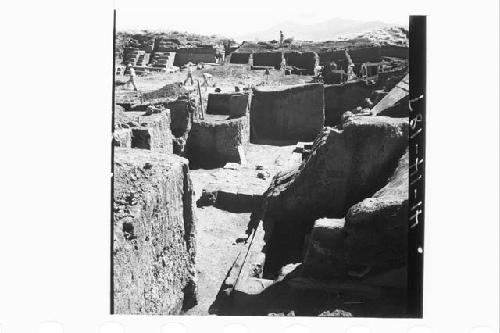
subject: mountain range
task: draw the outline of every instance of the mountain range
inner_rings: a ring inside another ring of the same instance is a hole
[[[285,38],[293,38],[297,40],[311,40],[318,41],[333,40],[343,36],[352,37],[358,34],[368,31],[388,27],[395,26],[395,23],[387,23],[380,21],[362,21],[338,18],[332,18],[332,19],[314,24],[303,24],[292,21],[286,21],[275,25],[269,29],[234,37],[239,41],[249,40],[247,41],[258,40],[264,41],[275,40],[279,40],[279,30],[283,31]]]

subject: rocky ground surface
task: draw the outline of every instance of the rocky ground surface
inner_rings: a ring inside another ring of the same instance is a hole
[[[203,81],[203,73],[208,73],[213,76],[212,85],[206,89],[202,86],[201,90],[206,102],[206,96],[210,93],[214,93],[216,88],[220,88],[222,92],[234,92],[237,85],[241,90],[249,85],[260,86],[276,86],[302,84],[312,80],[312,76],[304,75],[284,75],[281,71],[271,70],[268,76],[264,75],[265,70],[249,70],[249,65],[236,65],[232,64],[231,66],[207,65],[202,69],[193,71],[194,85],[187,84],[184,89],[191,90],[197,90],[197,79],[202,85]],[[187,68],[174,73],[151,73],[146,76],[138,76],[135,81],[139,92],[144,93],[152,92],[161,88],[168,84],[182,82],[187,78]],[[133,86],[121,85],[115,88],[116,99],[119,100],[129,95],[134,95]],[[125,82],[129,79],[128,75],[116,75],[115,81]]]

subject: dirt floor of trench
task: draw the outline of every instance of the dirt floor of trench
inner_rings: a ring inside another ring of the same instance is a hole
[[[214,301],[227,274],[245,242],[237,239],[244,237],[250,220],[251,212],[235,213],[230,212],[210,206],[196,208],[197,218],[197,240],[196,263],[198,283],[198,305],[186,311],[185,315],[204,315],[209,314],[209,310]],[[247,163],[239,168],[235,169],[221,168],[207,170],[203,169],[189,170],[195,193],[195,201],[199,199],[203,189],[209,184],[224,184],[245,185],[251,187],[263,193],[267,188],[273,176],[280,170],[297,166],[300,160],[300,154],[294,153],[295,145],[290,143],[277,145],[259,145],[249,144],[245,146]],[[266,173],[266,179],[257,178],[257,174],[263,169]],[[260,166],[258,171],[256,166]]]

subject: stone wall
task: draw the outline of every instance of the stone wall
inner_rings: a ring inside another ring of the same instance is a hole
[[[282,53],[280,52],[256,52],[254,53],[253,54],[253,66],[271,66],[275,68],[275,69],[279,69],[281,65],[282,59]]]
[[[298,169],[279,174],[274,178],[269,189],[265,194],[265,204],[264,227],[266,231],[267,248],[265,273],[271,274],[287,263],[302,261],[304,236],[310,232],[315,220],[322,217],[341,218],[345,216],[350,206],[370,196],[383,186],[397,164],[398,160],[408,145],[408,119],[376,116],[354,116],[347,120],[342,130],[326,127],[315,141],[313,151]]]
[[[227,115],[233,118],[244,116],[247,112],[249,107],[249,95],[245,93],[238,93],[209,93],[208,98],[206,113],[208,114]]]
[[[256,143],[265,140],[283,140],[312,141],[321,130],[324,123],[324,90],[322,84],[307,84],[303,85],[275,88],[259,88],[254,90],[252,99],[250,116],[251,142]]]
[[[193,191],[189,177],[187,161],[180,157],[169,154],[155,154],[145,150],[116,148],[114,156],[113,203],[113,313],[120,314],[147,314],[166,315],[179,314],[183,308],[186,309],[196,304],[195,235],[195,218],[193,202]]]
[[[248,116],[238,118],[220,121],[200,120],[193,121],[186,146],[186,151],[189,158],[191,167],[196,168],[211,168],[220,167],[229,162],[241,163],[244,159],[243,145],[249,141]]]

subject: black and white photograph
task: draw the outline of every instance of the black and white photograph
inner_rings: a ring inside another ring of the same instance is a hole
[[[409,232],[411,224],[423,224],[423,200],[409,200],[410,184],[422,183],[423,149],[410,169],[410,27],[424,40],[425,25],[408,24],[425,18],[402,17],[395,22],[365,21],[335,18],[302,26],[294,22],[284,22],[262,31],[256,23],[254,33],[243,36],[192,33],[185,21],[186,31],[172,30],[121,29],[120,11],[116,10],[113,145],[113,185],[112,312],[117,314],[196,315],[320,316],[343,317],[415,317],[422,316],[409,293],[408,271],[417,272],[409,261]],[[414,124],[420,126],[412,137],[423,136],[422,111]],[[423,197],[415,188],[412,199]],[[417,73],[425,81],[425,67]],[[411,102],[423,107],[419,97]]]
[[[256,333],[499,333],[500,287],[500,3],[496,0],[450,2],[430,0],[348,0],[254,0],[245,2],[193,0],[7,1],[0,3],[0,23],[2,35],[0,162],[0,333]]]

